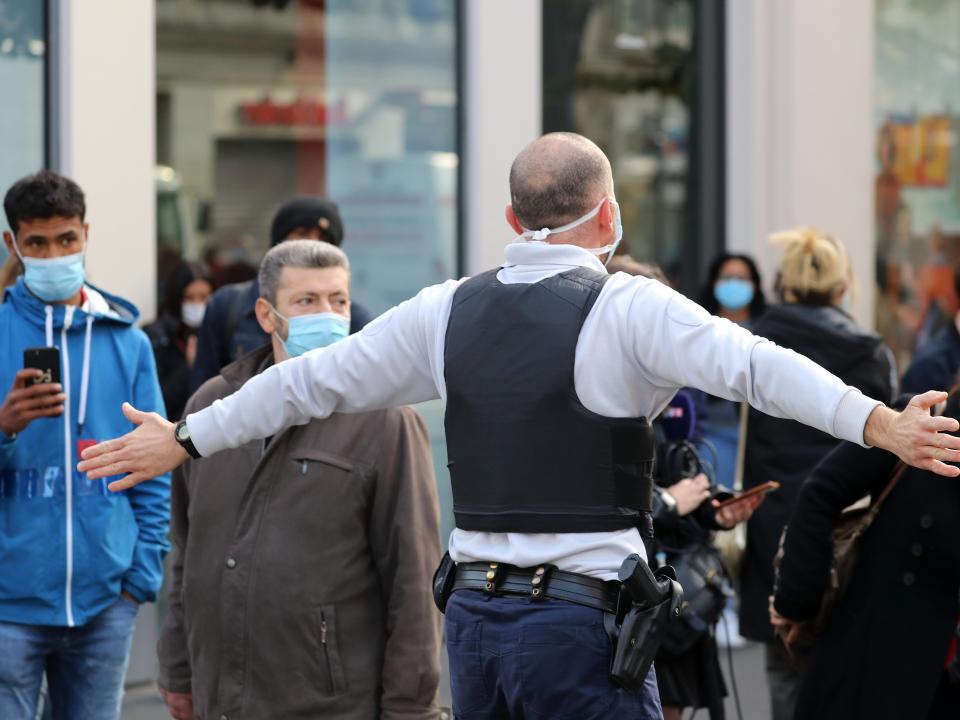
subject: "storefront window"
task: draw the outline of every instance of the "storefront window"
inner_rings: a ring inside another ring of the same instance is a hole
[[[901,371],[905,369],[913,352],[953,319],[959,305],[952,274],[960,252],[960,160],[957,141],[960,122],[960,4],[935,0],[876,0],[875,93],[876,160],[875,201],[877,244],[877,326],[894,351]]]
[[[456,4],[443,0],[157,0],[157,77],[158,233],[164,260],[205,257],[213,263],[255,267],[268,246],[268,230],[273,213],[285,201],[299,195],[319,195],[338,202],[345,224],[344,248],[352,261],[354,298],[376,314],[415,294],[421,287],[457,275],[457,169]]]
[[[0,3],[0,88],[3,88],[6,105],[5,111],[0,114],[0,192],[5,192],[17,179],[43,168],[46,154],[45,63],[47,50],[45,35],[45,3],[40,0],[9,0]],[[0,248],[0,261],[6,254],[5,249]]]
[[[351,260],[353,299],[375,315],[414,295],[423,287],[459,275],[458,239],[457,2],[436,0],[156,0],[158,276],[181,258],[205,259],[228,280],[250,278],[269,244],[269,227],[274,213],[283,202],[300,195],[324,196],[337,202],[345,225],[344,249]],[[450,507],[441,407],[439,402],[419,407],[430,428],[441,497]],[[448,531],[453,519],[447,511],[443,527]]]
[[[637,259],[660,264],[676,285],[682,285],[683,263],[697,265],[697,245],[687,219],[690,201],[691,148],[695,53],[694,24],[696,13],[695,0],[543,0],[543,131],[576,131],[594,140],[610,158],[624,225],[624,251]]]

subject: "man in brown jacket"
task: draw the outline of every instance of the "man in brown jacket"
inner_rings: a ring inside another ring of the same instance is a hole
[[[434,720],[437,716],[439,621],[431,596],[431,575],[440,558],[438,503],[427,432],[421,418],[409,407],[354,414],[337,414],[289,428],[265,442],[256,441],[217,456],[185,463],[173,477],[171,536],[174,548],[168,613],[159,646],[160,686],[172,718],[255,720],[293,718]],[[296,240],[282,243],[267,253],[261,266],[257,318],[273,344],[238,360],[202,386],[190,400],[186,412],[194,412],[230,394],[272,364],[347,336],[349,324],[349,270],[345,254],[329,243]]]

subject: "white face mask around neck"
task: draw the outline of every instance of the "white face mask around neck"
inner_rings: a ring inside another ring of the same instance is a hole
[[[597,205],[584,215],[571,222],[556,228],[543,228],[539,230],[531,230],[523,227],[523,233],[517,239],[546,242],[549,236],[569,231],[585,223],[597,215],[606,197],[597,204]],[[598,257],[609,254],[603,265],[607,266],[612,258],[622,239],[623,231],[619,203],[611,198],[610,203],[616,211],[615,230],[615,238],[613,243],[597,248],[584,248]]]

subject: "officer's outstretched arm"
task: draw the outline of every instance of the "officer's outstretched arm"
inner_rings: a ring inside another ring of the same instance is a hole
[[[363,331],[328,347],[277,364],[247,382],[239,391],[186,418],[190,437],[202,457],[258,439],[272,436],[285,428],[338,412],[348,413],[421,402],[439,397],[431,360],[438,342],[442,343],[436,318],[444,317],[457,284],[451,281],[426,289],[366,326]],[[173,424],[153,413],[141,413],[127,405],[123,411],[138,428],[122,437],[108,440],[86,450],[78,469],[92,479],[117,475],[127,475],[109,486],[119,491],[176,468],[188,455],[174,438]]]

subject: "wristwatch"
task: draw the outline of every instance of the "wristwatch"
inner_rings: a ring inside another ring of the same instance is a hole
[[[174,436],[176,440],[187,452],[192,458],[197,459],[201,457],[200,453],[195,446],[192,440],[185,420],[181,420],[175,425],[174,432]]]
[[[677,512],[677,501],[669,492],[663,489],[658,489],[661,502],[662,502],[668,512],[675,513]]]

